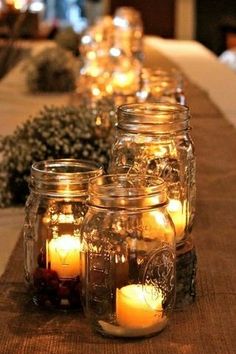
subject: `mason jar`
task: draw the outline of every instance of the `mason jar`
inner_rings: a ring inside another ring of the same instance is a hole
[[[173,307],[175,294],[175,245],[173,224],[167,210],[167,189],[163,180],[150,177],[142,177],[135,175],[104,175],[90,180],[89,189],[88,210],[82,226],[82,291],[86,315],[93,329],[104,335],[119,337],[136,337],[152,335],[162,330],[168,322],[170,311]]]
[[[189,303],[195,298],[195,289],[196,255],[191,233],[192,226],[195,213],[196,185],[195,187],[195,156],[194,147],[190,133],[190,116],[188,107],[179,104],[161,103],[137,103],[135,104],[123,105],[118,108],[118,118],[116,138],[111,153],[111,157],[109,167],[109,173],[133,173],[143,175],[150,175],[163,178],[166,182],[168,187],[168,195],[169,199],[167,209],[174,223],[176,235],[177,259],[177,293],[176,300],[178,305]]]
[[[140,62],[136,59],[125,54],[115,48],[111,48],[110,52],[111,68],[111,83],[114,95],[135,95],[139,88],[141,67]]]
[[[24,261],[25,277],[29,290],[35,304],[42,306],[61,308],[80,307],[80,277],[81,273],[80,260],[80,253],[81,245],[80,230],[87,208],[85,202],[88,194],[87,190],[89,178],[101,175],[103,171],[102,167],[95,163],[87,161],[68,159],[41,161],[33,164],[31,169],[30,190],[30,194],[26,202],[24,230]]]
[[[124,6],[117,8],[114,14],[113,21],[114,28],[113,39],[113,47],[121,50],[125,54],[130,57],[134,58],[141,62],[143,61],[143,23],[140,12],[132,7]]]
[[[184,105],[186,104],[186,99],[184,93],[184,82],[182,74],[178,70],[174,69],[169,70],[165,70],[161,68],[154,70],[146,68],[143,68],[140,77],[140,85],[139,89],[136,93],[136,95],[138,102],[159,102],[178,103]]]
[[[110,36],[112,37],[113,30],[112,25],[113,24],[108,22],[99,23],[89,27],[85,32],[81,38],[80,52],[81,54],[81,66],[77,80],[77,85],[76,92],[81,95],[90,97],[91,100],[96,101],[105,96],[113,94],[111,82],[111,66],[109,54],[109,50],[112,45]]]

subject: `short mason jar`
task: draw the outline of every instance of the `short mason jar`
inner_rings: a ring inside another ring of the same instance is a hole
[[[31,169],[30,190],[31,191],[26,203],[25,213],[24,234],[24,257],[25,278],[34,301],[35,305],[60,308],[80,307],[80,251],[81,245],[80,232],[81,224],[84,218],[87,208],[85,203],[87,196],[87,191],[89,178],[101,175],[103,171],[102,167],[98,164],[88,161],[69,159],[41,161],[33,164]]]
[[[104,175],[90,180],[89,189],[88,210],[82,226],[82,291],[86,316],[94,329],[103,335],[119,337],[131,337],[150,336],[164,329],[168,321],[170,312],[174,304],[175,290],[175,245],[173,224],[167,212],[167,189],[163,180],[150,177],[141,178],[136,175]]]
[[[161,68],[154,70],[146,68],[143,68],[140,77],[140,85],[139,90],[135,93],[139,103],[140,102],[159,102],[178,103],[182,105],[186,105],[186,98],[184,92],[184,82],[182,74],[178,70],[174,69],[169,70],[165,70]]]

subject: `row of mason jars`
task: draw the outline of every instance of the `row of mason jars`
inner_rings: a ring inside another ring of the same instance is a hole
[[[98,98],[109,95],[122,95],[125,101],[125,95],[134,95],[135,100],[141,102],[163,99],[163,97],[171,102],[184,103],[183,84],[182,76],[177,70],[167,71],[162,69],[154,70],[143,68],[143,27],[140,13],[135,9],[128,7],[121,7],[116,10],[113,18],[108,16],[101,18],[94,26],[89,27],[81,39],[80,51],[82,60],[82,65],[77,85],[77,92],[81,94],[87,94],[93,97]]]
[[[99,65],[95,75],[94,68],[94,63],[91,68],[93,75],[80,75],[78,82],[77,94],[86,95],[94,100],[115,95],[115,103],[121,101],[122,104],[133,102],[141,103],[146,102],[164,102],[186,104],[186,98],[184,92],[184,81],[181,73],[177,70],[173,69],[168,71],[161,68],[154,70],[137,66],[125,58],[120,58],[114,66],[107,65],[105,70]]]
[[[86,314],[94,328],[102,334],[129,337],[150,335],[158,332],[166,326],[175,298],[175,257],[176,247],[181,248],[187,240],[193,223],[195,198],[195,167],[193,145],[190,135],[189,112],[187,107],[175,104],[131,104],[122,106],[118,110],[117,136],[112,148],[109,175],[105,175],[102,167],[90,162],[71,160],[46,161],[35,163],[32,167],[30,187],[31,193],[27,201],[24,232],[25,252],[25,271],[26,279],[32,290],[34,301],[39,305],[58,307],[76,307],[83,304]]]
[[[142,60],[143,52],[143,25],[140,12],[131,7],[119,7],[115,12],[113,17],[109,16],[105,16],[98,19],[94,25],[89,27],[82,36],[81,39],[80,51],[82,56],[89,60],[95,59],[86,54],[93,52],[97,54],[96,58],[101,58],[108,54],[109,50],[112,48],[116,49],[126,56],[135,58],[140,61]]]
[[[137,75],[140,71],[143,53],[143,26],[140,13],[132,7],[119,7],[116,11],[113,17],[107,16],[100,19],[92,26],[87,29],[81,39],[80,51],[82,60],[82,65],[78,82],[78,93],[82,87],[82,94],[85,91],[95,96],[103,96],[119,92],[124,89],[128,93],[133,93],[136,88],[137,80]]]

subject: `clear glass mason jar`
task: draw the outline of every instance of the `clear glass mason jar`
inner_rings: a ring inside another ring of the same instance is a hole
[[[150,177],[141,178],[136,175],[107,175],[90,180],[89,189],[88,210],[82,226],[82,292],[84,301],[85,313],[94,329],[104,335],[122,337],[135,337],[152,335],[162,330],[167,324],[169,317],[169,313],[174,304],[175,290],[175,245],[173,224],[167,212],[167,189],[163,180]]]
[[[149,174],[163,178],[167,183],[168,187],[169,201],[167,208],[174,222],[176,233],[176,242],[178,247],[183,246],[189,235],[192,225],[195,209],[196,188],[195,187],[195,159],[193,142],[190,134],[189,109],[185,106],[177,104],[161,103],[135,103],[133,104],[123,105],[118,108],[118,119],[116,140],[113,145],[109,167],[109,173],[132,173]]]
[[[81,38],[80,52],[82,64],[77,81],[77,85],[76,92],[82,95],[86,94],[95,100],[113,93],[111,82],[111,66],[109,54],[109,51],[112,45],[113,31],[112,19],[110,23],[109,18],[108,18],[92,26],[87,29]]]
[[[118,8],[115,12],[113,20],[114,29],[113,38],[113,47],[119,49],[128,56],[133,57],[141,62],[142,62],[143,58],[143,24],[140,12],[135,9],[136,8],[123,6]]]
[[[37,162],[33,164],[31,169],[30,190],[31,192],[26,202],[24,230],[24,257],[25,278],[33,298],[34,303],[41,306],[49,306],[57,308],[67,308],[80,306],[80,250],[81,246],[80,231],[82,221],[87,210],[85,202],[87,197],[87,193],[89,178],[101,175],[103,171],[102,167],[96,163],[80,160],[66,159]]]
[[[160,68],[156,70],[149,69],[147,68],[143,68],[140,77],[140,87],[136,94],[137,98],[139,102],[159,102],[178,103],[182,105],[186,105],[186,99],[184,93],[183,75],[179,71],[175,69],[168,70],[164,70]]]

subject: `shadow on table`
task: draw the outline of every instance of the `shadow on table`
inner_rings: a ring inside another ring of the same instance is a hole
[[[76,342],[85,343],[94,343],[98,344],[113,343],[117,343],[117,339],[103,337],[93,332],[85,318],[81,310],[73,310],[69,311],[63,310],[52,310],[39,308],[35,306],[26,291],[23,283],[5,283],[4,299],[0,299],[0,317],[2,315],[8,318],[7,324],[9,332],[14,336],[23,337],[39,338],[40,336],[55,337],[60,337],[60,340],[67,341],[69,337],[70,344],[73,339],[73,337],[76,338]],[[132,339],[119,339],[119,343],[125,342],[125,343],[135,341]],[[138,339],[139,343],[143,339]],[[135,340],[137,343],[137,338]]]

